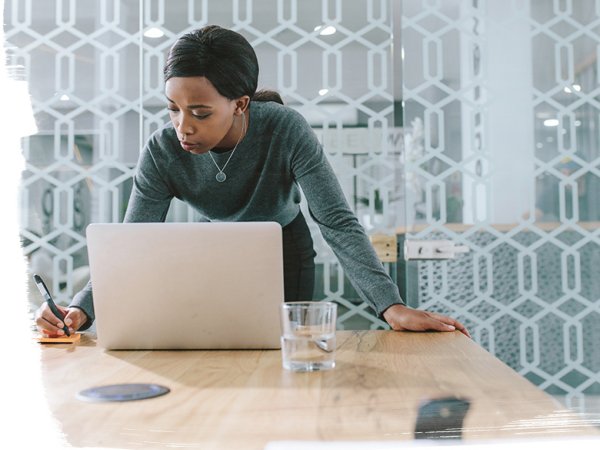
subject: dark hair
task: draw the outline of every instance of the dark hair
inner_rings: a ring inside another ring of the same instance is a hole
[[[164,82],[173,77],[188,77],[199,76],[206,77],[221,95],[231,100],[247,95],[252,99],[258,101],[276,101],[283,104],[280,95],[273,91],[264,91],[256,92],[258,79],[259,69],[256,53],[248,41],[239,33],[214,25],[210,25],[203,28],[187,33],[180,37],[170,49],[164,69]]]
[[[284,103],[279,93],[275,91],[271,90],[258,90],[254,95],[251,100],[262,102],[266,102],[270,101],[282,104],[283,105]]]

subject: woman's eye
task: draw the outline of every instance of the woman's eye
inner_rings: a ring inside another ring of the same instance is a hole
[[[211,114],[201,113],[193,113],[192,111],[191,115],[195,118],[200,120],[208,118]],[[170,114],[177,113],[181,112],[180,111],[179,109],[172,107],[167,107],[168,110]]]

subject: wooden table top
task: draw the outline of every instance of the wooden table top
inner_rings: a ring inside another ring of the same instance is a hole
[[[280,351],[106,351],[96,346],[93,336],[86,335],[76,344],[42,344],[42,373],[49,406],[70,445],[127,448],[239,448],[262,449],[269,441],[290,440],[413,440],[418,405],[424,399],[450,395],[468,398],[472,404],[464,422],[463,439],[478,439],[597,435],[598,431],[473,342],[459,333],[421,333],[382,331],[339,331],[336,369],[326,372],[292,373],[282,369]],[[171,393],[152,399],[119,403],[87,403],[76,398],[78,392],[91,387],[118,383],[157,383],[171,388]]]

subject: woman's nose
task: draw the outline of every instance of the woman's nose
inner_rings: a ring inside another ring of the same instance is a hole
[[[182,136],[187,135],[193,134],[194,130],[192,123],[189,117],[185,114],[180,114],[178,121],[174,124],[177,130]]]

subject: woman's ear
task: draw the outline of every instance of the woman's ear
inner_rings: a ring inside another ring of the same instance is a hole
[[[246,95],[241,97],[236,100],[236,105],[235,114],[240,115],[246,111],[250,102],[250,97]]]

